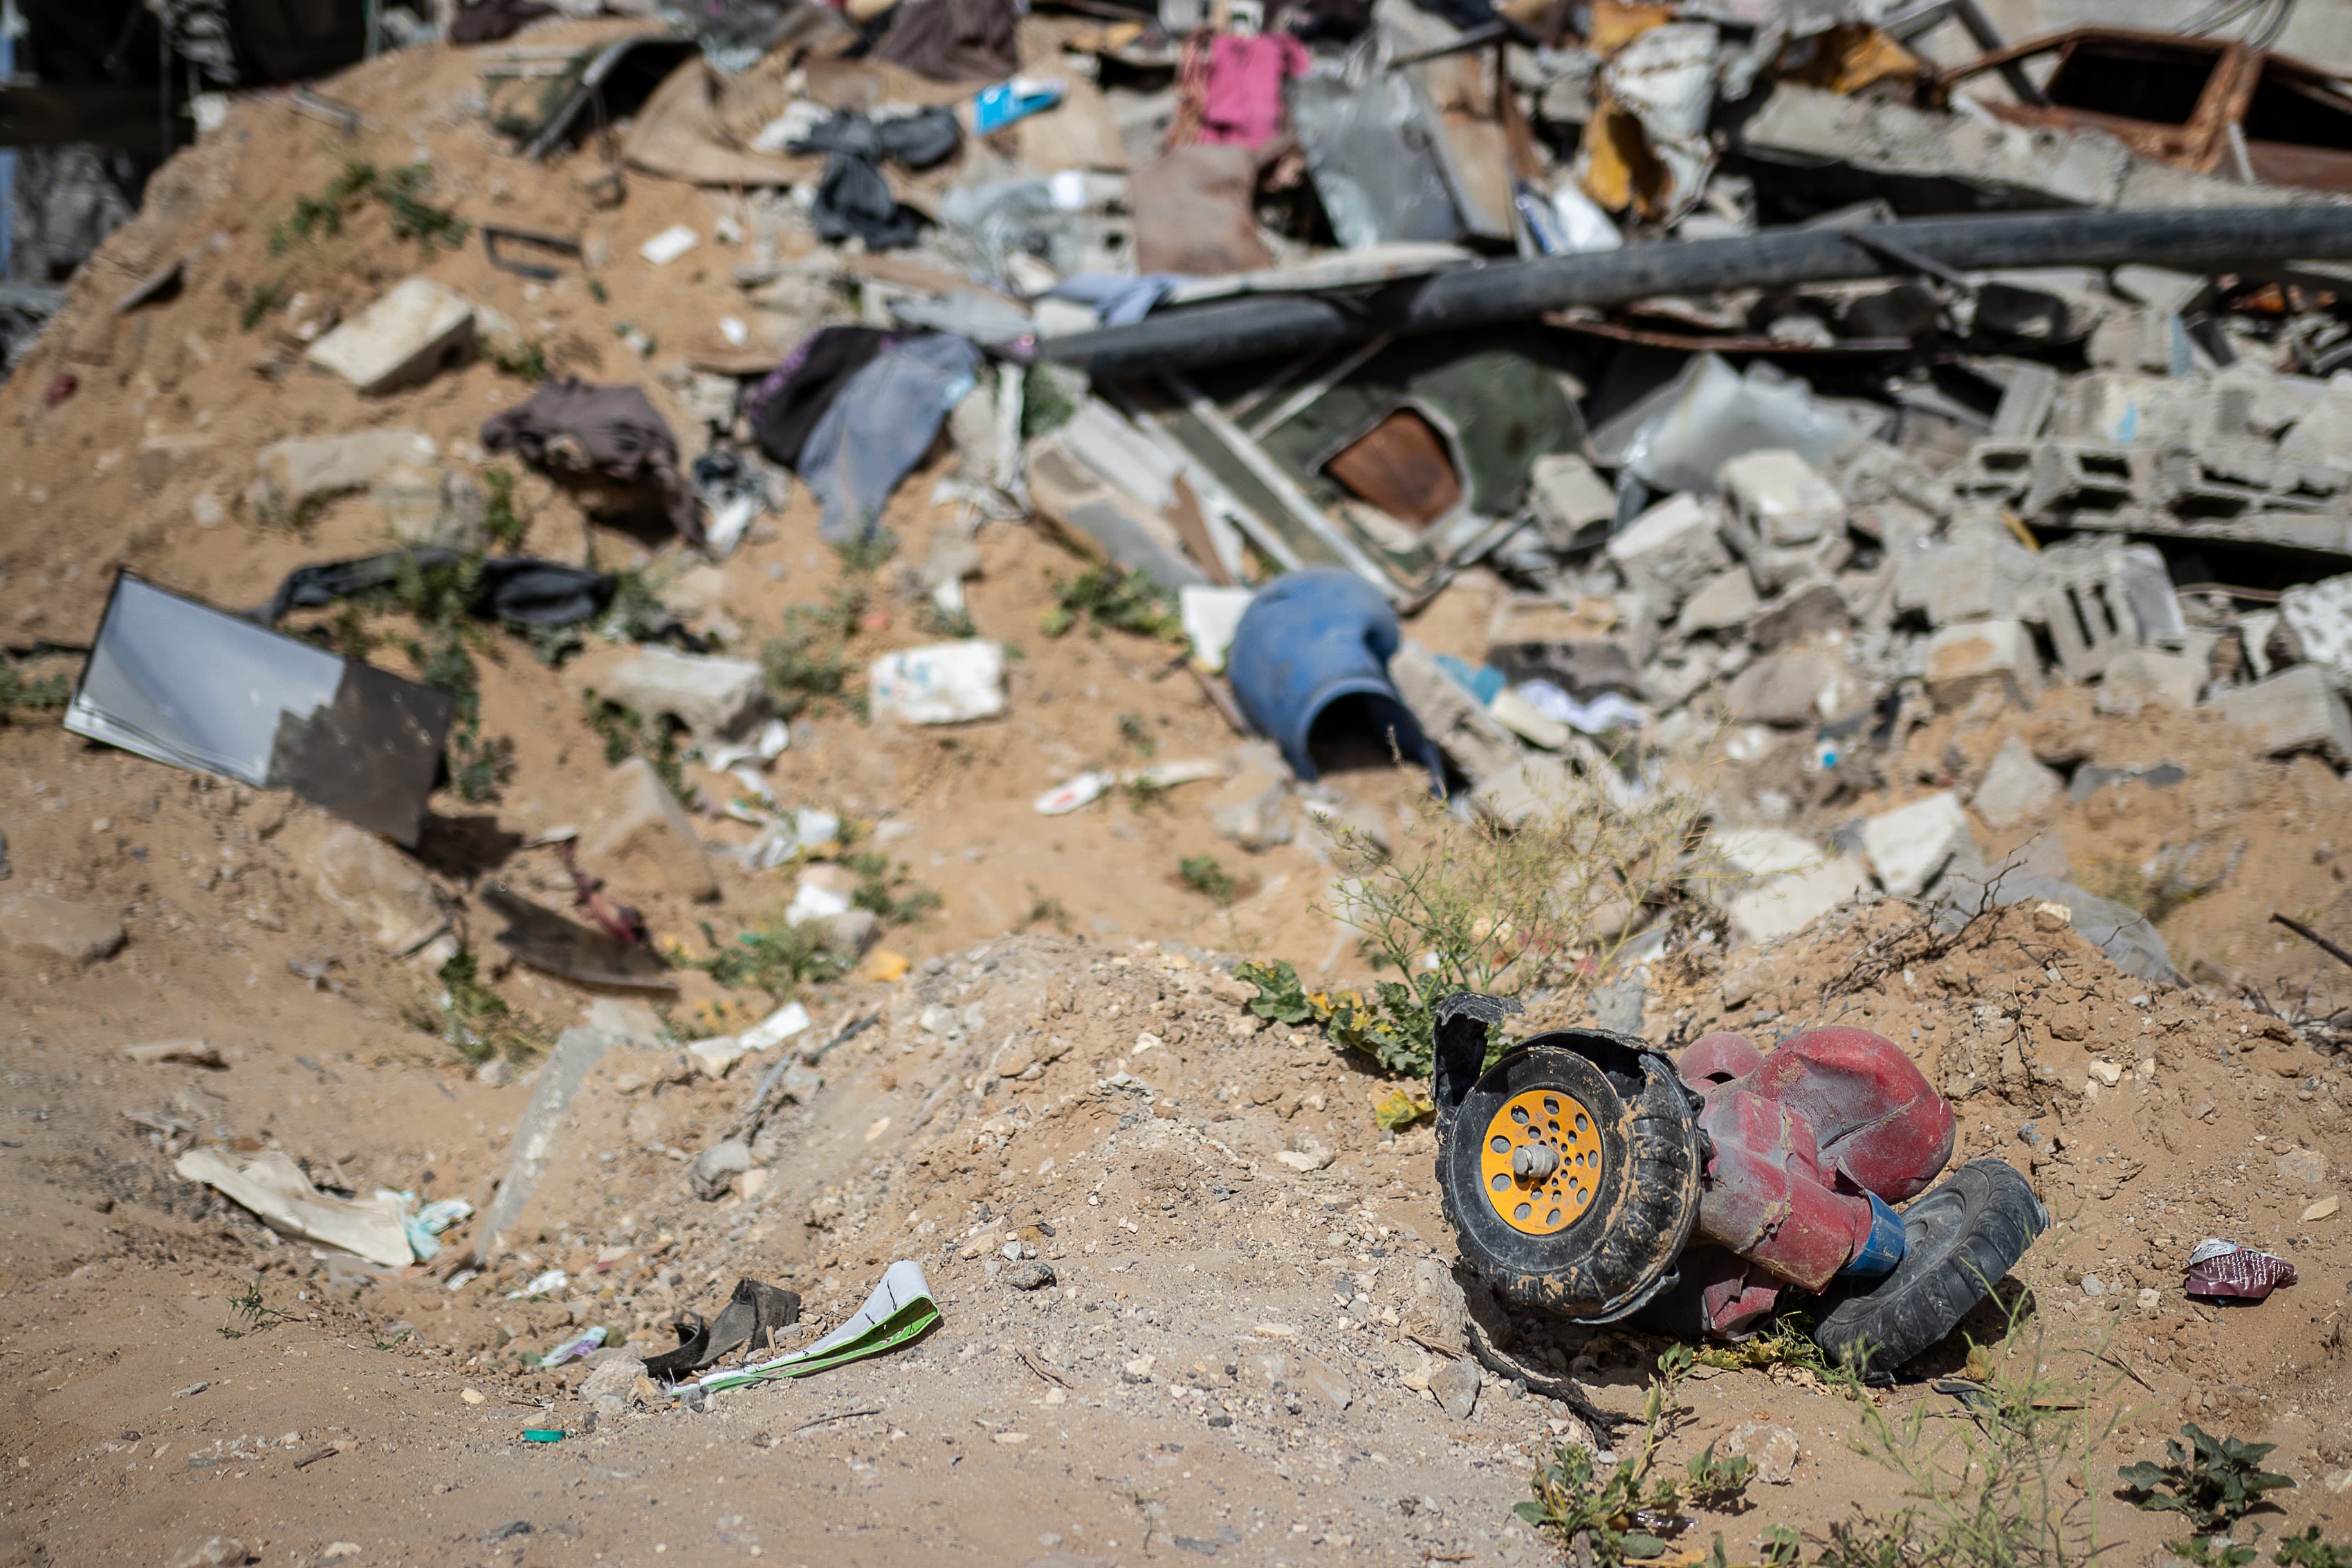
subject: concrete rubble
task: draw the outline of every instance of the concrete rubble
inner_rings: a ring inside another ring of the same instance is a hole
[[[471,1140],[418,1131],[405,1154],[467,1169],[482,1212],[444,1264],[335,1290],[472,1291],[542,1331],[634,1324],[564,1367],[498,1346],[467,1364],[576,1400],[575,1440],[669,1406],[645,1360],[730,1281],[788,1253],[826,1330],[895,1260],[921,1257],[992,1338],[956,1364],[1019,1358],[1024,1405],[973,1417],[994,1458],[1120,1399],[1219,1434],[1145,1456],[1171,1491],[1247,1411],[1283,1455],[1342,1417],[1458,1444],[1540,1407],[1558,1444],[1606,1436],[1581,1404],[1625,1330],[1539,1333],[1393,1212],[1437,1149],[1402,1070],[1336,1075],[1383,1008],[1411,1010],[1441,956],[1395,936],[1416,920],[1511,954],[1490,969],[1544,1014],[1680,1049],[1706,1021],[1773,1039],[1872,995],[1961,1110],[1960,1145],[2107,1198],[2137,1173],[2038,1104],[2191,1097],[2185,1060],[2129,1032],[2266,992],[2219,892],[2269,887],[2264,855],[2339,881],[2334,802],[2352,757],[2352,154],[2202,120],[2175,136],[2033,89],[1958,6],[1585,5],[853,3],[649,15],[581,44],[569,4],[502,51],[487,4],[370,29],[352,82],[460,58],[464,91],[384,87],[348,125],[309,89],[224,98],[78,283],[1,299],[8,438],[38,454],[6,498],[81,548],[17,560],[0,736],[34,758],[54,708],[144,779],[166,765],[135,723],[89,728],[93,576],[169,577],[273,631],[290,695],[212,715],[166,793],[79,816],[70,855],[41,801],[0,842],[0,946],[44,988],[128,975],[180,931],[311,996],[458,1052]],[[1174,1251],[1108,1291],[1098,1260],[1159,1218],[1324,1235],[1308,1329],[1221,1300],[1217,1347],[1165,1334]],[[329,745],[360,797],[411,731],[446,737],[426,825],[406,847],[310,807],[248,806]],[[1523,922],[1365,897],[1450,843],[1554,850]],[[1488,1544],[1432,1535],[1401,1459],[1376,1525],[1297,1524],[1293,1549],[1468,1562]],[[1834,1451],[1744,1397],[1714,1437],[1796,1496]],[[2352,1039],[2351,1015],[2250,1005],[2194,1057]],[[309,120],[271,211],[227,213],[234,160]],[[172,1153],[241,1138],[191,1092],[131,1120]],[[2316,1202],[2347,1165],[2264,1134],[2257,1172]],[[418,146],[413,164],[311,157],[326,123]],[[1129,1535],[1212,1556],[1246,1537],[1170,1534],[1143,1491]],[[1165,1173],[1146,1203],[1103,1191],[1114,1145]],[[64,501],[70,478],[138,520],[102,539]],[[2265,1057],[2260,1105],[2336,1093]],[[2081,999],[2004,1011],[1992,968]],[[329,723],[382,685],[394,718],[352,736]],[[142,826],[205,810],[176,864]],[[1992,929],[2002,953],[1947,963],[1962,932]],[[1621,848],[1661,810],[1689,806],[1665,840]],[[1291,962],[1295,1005],[1242,959]],[[133,1063],[228,1073],[235,1053]],[[1141,929],[1176,899],[1192,939]],[[362,1190],[321,1148],[310,1180]],[[300,1102],[261,1127],[293,1148]]]

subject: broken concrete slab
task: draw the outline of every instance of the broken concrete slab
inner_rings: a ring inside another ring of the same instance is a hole
[[[465,363],[474,350],[475,313],[473,304],[448,288],[419,277],[404,279],[360,313],[320,338],[305,354],[310,363],[341,376],[364,395],[379,395],[425,382],[443,371]]]
[[[2232,722],[2260,733],[2266,750],[2274,755],[2309,749],[2320,751],[2339,767],[2352,761],[2352,718],[2342,697],[2331,688],[2319,666],[2302,664],[2267,680],[2215,695],[2203,705]]]
[[[2118,655],[2107,667],[2093,696],[2095,711],[2114,716],[2135,717],[2150,703],[2184,712],[2195,707],[2207,675],[2203,661],[2151,648],[2137,648]]]
[[[1718,504],[1692,493],[1678,494],[1645,511],[1609,541],[1605,551],[1633,590],[1643,594],[1662,615],[1677,608],[1689,586],[1731,562],[1720,533],[1724,515]]]
[[[2000,123],[1988,116],[1937,113],[1782,81],[1739,131],[1740,145],[1751,157],[1801,167],[1840,167],[1874,177],[1949,182],[1994,197],[1996,204],[2102,208],[2116,205],[2134,160],[2123,142],[2102,132],[2037,130]]]
[[[2295,635],[2305,659],[2322,669],[2338,691],[2352,689],[2352,574],[2290,586],[2279,599],[2278,614]]]
[[[698,901],[715,898],[719,891],[708,857],[688,817],[647,758],[633,757],[607,774],[608,810],[601,826],[584,839],[580,849],[586,865],[624,888],[659,890]]]
[[[2068,909],[2074,931],[2098,947],[2124,972],[2144,979],[2168,983],[2176,977],[2165,942],[2150,923],[2135,909],[2095,896],[2072,883],[2024,866],[2010,866],[1988,876],[1982,873],[1949,876],[1939,892],[1935,924],[1939,931],[1956,930],[1981,908],[2028,903],[2055,902]]]
[[[441,458],[437,444],[423,433],[404,428],[355,432],[338,436],[279,441],[264,448],[257,460],[257,476],[248,497],[256,516],[268,521],[293,522],[321,502],[341,495],[368,489],[395,471],[436,469]]]
[[[1752,579],[1745,570],[1736,569],[1707,577],[1685,602],[1673,628],[1676,635],[1682,637],[1745,628],[1759,609],[1762,601],[1755,589]]]
[[[1843,631],[1851,626],[1853,619],[1846,596],[1835,583],[1817,579],[1797,585],[1755,615],[1748,626],[1749,641],[1760,651],[1769,651],[1822,632]]]
[[[1025,477],[1035,509],[1083,553],[1142,573],[1170,592],[1208,583],[1209,578],[1189,557],[1171,515],[1187,504],[1199,522],[1199,504],[1171,457],[1118,422],[1126,441],[1116,447],[1105,437],[1084,448],[1077,444],[1089,432],[1078,420],[1071,426],[1029,444]],[[1103,472],[1087,454],[1108,465],[1111,451],[1124,455],[1131,449],[1154,460],[1150,467],[1132,464],[1117,468],[1126,481],[1146,490],[1151,498],[1140,497]],[[1118,418],[1105,412],[1105,422]],[[1165,497],[1160,507],[1151,501]]]
[[[1873,691],[1850,664],[1844,648],[1834,645],[1806,645],[1772,652],[1750,664],[1734,678],[1725,695],[1726,711],[1733,719],[1782,726],[1815,726],[1858,713],[1871,702]]]
[[[1723,531],[1735,553],[1745,562],[1760,592],[1771,592],[1804,577],[1832,574],[1852,553],[1844,525],[1846,505],[1842,495],[1796,453],[1783,448],[1767,448],[1742,454],[1723,465],[1718,480],[1730,505]]]
[[[1570,550],[1614,519],[1616,502],[1612,488],[1582,456],[1568,454],[1549,454],[1536,458],[1530,468],[1528,502],[1548,543],[1556,550]]]
[[[1941,706],[1956,706],[1987,686],[2000,687],[2014,701],[2029,705],[2041,689],[2039,658],[2029,629],[2014,620],[1988,620],[1964,622],[1946,627],[1930,637],[1923,648],[1924,678],[1929,694]]]
[[[1869,872],[1858,859],[1824,851],[1801,836],[1777,829],[1751,828],[1733,830],[1717,835],[1717,849],[1741,885],[1723,904],[1734,938],[1749,943],[1776,941],[1803,930],[1823,915],[1854,900],[1869,887]]]
[[[2027,743],[2014,735],[2005,739],[1972,795],[1970,803],[1979,819],[1995,831],[2005,831],[2042,817],[2062,800],[2066,783],[2063,776],[2040,761]]]
[[[1390,659],[1388,673],[1402,701],[1421,725],[1424,734],[1475,784],[1506,773],[1520,760],[1520,750],[1509,733],[1479,705],[1475,697],[1441,666],[1429,650],[1408,637]]]
[[[0,939],[13,946],[45,952],[75,966],[86,966],[111,956],[124,946],[128,937],[119,918],[100,907],[36,892],[23,892],[0,897]]]
[[[584,660],[575,667],[580,683],[602,700],[616,703],[647,721],[674,718],[705,746],[740,737],[768,712],[768,694],[761,665],[751,661],[686,653],[663,646],[645,645],[611,657]]]
[[[428,873],[381,837],[317,812],[302,811],[289,823],[281,838],[287,852],[324,902],[345,916],[379,948],[396,957],[415,953],[449,928],[449,915]]]
[[[441,546],[478,553],[487,548],[488,497],[469,476],[453,469],[402,465],[384,471],[368,489],[394,540],[409,546]]]
[[[1916,897],[1948,870],[1967,874],[1981,870],[1980,853],[1957,793],[1948,789],[1865,820],[1861,829],[1864,852],[1883,888],[1897,897]]]
[[[2033,554],[2014,538],[1979,528],[1958,528],[1945,538],[1895,552],[1895,602],[1901,609],[1924,612],[1931,626],[1945,627],[1964,621],[2014,618],[2034,603],[2038,587]]]
[[[740,1139],[727,1139],[705,1151],[690,1166],[690,1183],[696,1197],[704,1201],[715,1201],[732,1189],[738,1178],[754,1166],[751,1145]]]
[[[474,1268],[487,1267],[507,1251],[508,1235],[523,1215],[552,1156],[572,1098],[598,1061],[619,1041],[599,1030],[575,1026],[563,1030],[538,1071],[531,1096],[510,1135],[509,1158],[498,1183],[497,1193],[481,1219],[470,1260]]]
[[[1258,853],[1292,841],[1296,833],[1295,822],[1287,808],[1288,791],[1282,784],[1275,782],[1247,800],[1212,809],[1211,821],[1219,832],[1247,852]]]

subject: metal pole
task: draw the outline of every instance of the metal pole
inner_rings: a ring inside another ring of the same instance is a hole
[[[1385,333],[1401,336],[1538,319],[1545,313],[1580,306],[1606,307],[1668,295],[1871,278],[1890,274],[1889,254],[1909,255],[1959,273],[2013,267],[2113,266],[2137,262],[2201,273],[2229,272],[2260,263],[2352,258],[2352,207],[2310,205],[2111,213],[2068,213],[1908,220],[1852,230],[1780,229],[1731,238],[1632,246],[1619,250],[1471,265],[1361,293],[1265,294],[1155,313],[1137,324],[1047,339],[1040,352],[1105,376],[1149,374],[1306,352]]]

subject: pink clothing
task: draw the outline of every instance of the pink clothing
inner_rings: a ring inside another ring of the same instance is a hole
[[[1277,31],[1251,37],[1219,35],[1211,41],[1204,91],[1203,118],[1199,141],[1209,143],[1230,143],[1256,148],[1273,138],[1281,129],[1284,114],[1282,86],[1288,78],[1304,73],[1310,59],[1306,47],[1290,34]]]

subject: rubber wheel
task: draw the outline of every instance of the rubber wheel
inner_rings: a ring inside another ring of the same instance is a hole
[[[1985,1298],[2049,1224],[2049,1216],[2021,1173],[1999,1159],[1977,1159],[1969,1162],[1903,1211],[1906,1249],[1903,1260],[1885,1277],[1834,1290],[1822,1297],[1824,1309],[1812,1335],[1834,1362],[1865,1372],[1872,1381],[1885,1381],[1899,1368],[1947,1336],[1965,1314]]]
[[[1601,1031],[1576,1030],[1535,1037],[1483,1072],[1443,1130],[1437,1163],[1442,1206],[1467,1262],[1506,1298],[1525,1306],[1586,1320],[1613,1318],[1636,1310],[1664,1285],[1696,1218],[1701,1167],[1696,1124],[1686,1094],[1662,1057]],[[1521,1096],[1553,1092],[1585,1107],[1599,1144],[1600,1168],[1580,1213],[1546,1235],[1512,1226],[1486,1189],[1486,1145],[1490,1126]]]

